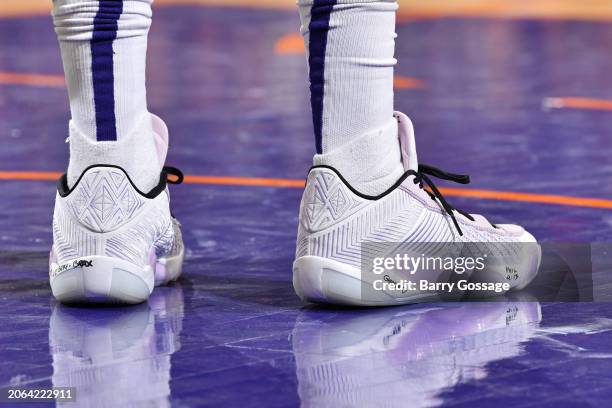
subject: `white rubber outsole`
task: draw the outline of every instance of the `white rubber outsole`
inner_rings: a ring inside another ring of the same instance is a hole
[[[81,257],[58,265],[52,251],[50,259],[50,282],[53,295],[59,301],[65,303],[98,303],[137,304],[147,300],[155,287],[177,279],[182,272],[183,251],[175,256],[167,258],[156,259],[148,265],[139,266],[123,260],[104,256]]]
[[[304,256],[295,260],[293,264],[293,285],[297,295],[306,302],[353,306],[388,306],[415,303],[429,296],[425,295],[419,295],[402,298],[396,298],[382,291],[374,292],[368,299],[364,299],[362,295],[363,282],[361,278],[361,271],[357,268],[340,262],[317,256]]]
[[[414,295],[399,298],[382,291],[371,291],[365,300],[363,296],[363,284],[370,285],[362,282],[360,269],[334,260],[315,256],[304,256],[295,260],[293,264],[293,285],[297,295],[304,301],[309,302],[353,306],[390,306],[417,303],[421,301],[431,299],[431,295],[419,293]],[[526,267],[530,272],[525,280],[510,290],[516,291],[521,290],[528,286],[536,276],[541,264],[542,254],[540,246],[536,244],[537,252]]]

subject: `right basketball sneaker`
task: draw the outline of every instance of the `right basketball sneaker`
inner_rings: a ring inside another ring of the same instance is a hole
[[[363,290],[368,281],[365,274],[372,271],[362,269],[364,243],[424,243],[451,243],[465,247],[477,242],[483,248],[500,253],[510,254],[508,264],[496,265],[495,273],[483,279],[507,283],[510,288],[517,290],[526,287],[535,277],[541,261],[541,250],[534,237],[520,226],[491,224],[483,216],[469,214],[456,209],[449,204],[431,180],[431,176],[464,184],[469,183],[469,176],[447,173],[433,167],[418,164],[412,123],[406,115],[396,112],[395,116],[399,123],[399,137],[405,174],[390,188],[379,196],[368,196],[360,193],[349,184],[336,169],[325,166],[314,166],[309,172],[300,208],[296,255],[293,267],[293,282],[296,293],[305,301],[362,306],[367,305],[395,305],[415,302],[425,298],[423,293],[416,292],[396,294],[382,291],[373,295]],[[423,249],[423,255],[430,255]]]
[[[180,183],[184,177],[176,168],[164,167],[157,185],[151,191],[143,192],[136,187],[124,169],[113,165],[100,164],[88,167],[73,186],[69,186],[65,174],[59,181],[53,221],[53,245],[50,255],[50,282],[53,294],[59,301],[71,303],[139,303],[147,300],[154,287],[177,279],[181,273],[184,251],[179,222],[171,215],[167,183]],[[153,128],[161,164],[165,159],[168,142],[167,128],[160,118],[152,116]]]

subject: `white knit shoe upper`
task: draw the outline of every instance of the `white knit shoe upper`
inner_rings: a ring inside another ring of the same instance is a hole
[[[467,214],[453,209],[449,212],[438,197],[426,191],[419,181],[420,176],[412,125],[408,117],[400,113],[395,113],[399,123],[399,134],[403,162],[407,173],[390,189],[378,197],[366,196],[353,189],[342,177],[338,171],[330,167],[316,166],[310,170],[301,203],[296,251],[296,259],[308,257],[335,262],[357,269],[362,266],[362,243],[486,243],[488,250],[507,256],[524,256],[523,243],[536,243],[535,238],[521,227],[516,225],[492,225],[483,216]],[[513,287],[521,287],[534,277],[513,277]],[[539,264],[539,249],[534,252],[535,259],[528,264]],[[317,268],[330,269],[315,262]],[[315,286],[322,285],[319,278]],[[299,273],[305,273],[303,265]]]
[[[472,215],[473,221],[456,210],[454,213],[463,235],[455,227],[449,216],[437,200],[433,200],[427,192],[414,183],[415,175],[410,175],[403,180],[400,185],[380,197],[366,197],[351,189],[334,169],[326,167],[314,167],[309,173],[300,208],[300,220],[296,256],[312,255],[335,258],[339,261],[359,265],[360,243],[368,241],[403,242],[536,242],[534,237],[518,225],[493,225],[480,215]],[[418,166],[412,125],[408,117],[396,112],[400,125],[400,137],[405,170],[417,170]]]
[[[65,174],[60,181],[56,200],[53,223],[53,234],[54,242],[50,257],[50,279],[54,295],[60,300],[70,302],[118,302],[137,303],[146,299],[155,286],[176,279],[180,275],[184,251],[179,223],[171,216],[169,194],[167,186],[168,174],[173,174],[182,180],[182,174],[176,169],[165,167],[156,186],[151,191],[143,192],[138,189],[124,169],[116,165],[101,164],[88,167],[73,185],[69,185],[69,178]],[[160,160],[165,159],[167,148],[167,130],[160,118],[153,117],[156,144]]]

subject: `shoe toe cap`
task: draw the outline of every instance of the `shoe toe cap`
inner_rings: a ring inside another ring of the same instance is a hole
[[[497,227],[510,235],[517,238],[517,242],[533,243],[537,242],[536,238],[522,227],[518,225],[512,224],[498,224]]]

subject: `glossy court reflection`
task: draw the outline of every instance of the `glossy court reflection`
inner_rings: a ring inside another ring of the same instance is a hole
[[[184,302],[181,288],[179,284],[154,291],[148,303],[132,307],[102,308],[76,308],[55,304],[49,323],[49,340],[53,363],[53,387],[76,387],[78,406],[85,407],[151,406],[160,407],[169,406],[171,355],[180,349],[180,333],[182,329]],[[72,402],[57,405],[71,406]]]
[[[299,317],[293,333],[293,349],[296,359],[296,371],[299,383],[298,390],[302,405],[315,407],[362,406],[378,406],[383,401],[385,407],[418,407],[435,406],[443,401],[437,397],[440,392],[457,384],[485,378],[487,374],[487,364],[497,360],[516,357],[523,352],[523,344],[535,334],[541,319],[540,303],[536,302],[508,300],[497,302],[458,304],[453,305],[437,304],[370,311],[349,319],[341,311],[311,318],[307,313]]]

